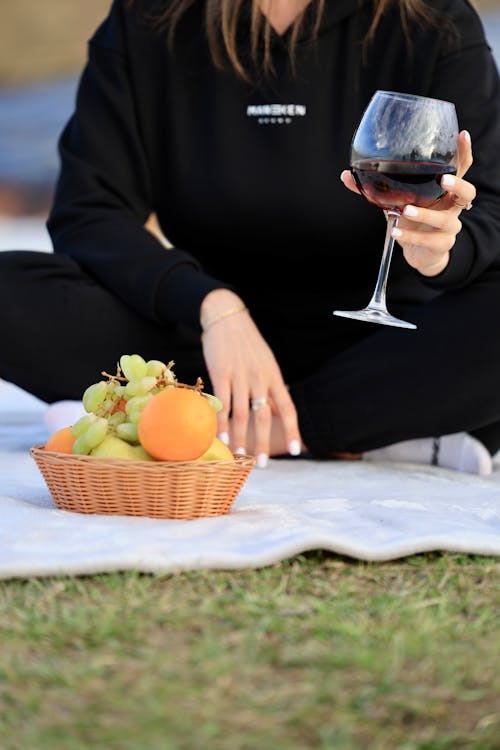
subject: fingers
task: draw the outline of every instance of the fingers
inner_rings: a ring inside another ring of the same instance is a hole
[[[476,195],[476,190],[472,184],[462,179],[471,166],[473,162],[472,148],[470,134],[464,130],[459,134],[458,143],[458,164],[456,176],[450,175],[444,175],[441,181],[441,186],[447,191],[450,202],[450,206],[460,211],[465,209],[469,210]]]
[[[231,422],[232,443],[233,449],[236,453],[246,453],[247,437],[249,418],[249,389],[246,383],[235,380],[232,385]]]
[[[402,216],[404,220],[400,222],[397,228],[393,230],[393,235],[402,245],[409,244],[431,249],[437,252],[447,252],[453,247],[457,234],[461,231],[462,225],[458,217],[463,209],[469,210],[477,193],[473,184],[449,174],[442,177],[441,184],[448,194],[449,204],[441,210],[429,209],[409,205],[404,208]]]
[[[284,455],[299,456],[302,450],[302,441],[299,429],[296,409],[285,384],[280,379],[273,388],[269,388],[269,396],[263,396],[267,388],[262,384],[251,388],[249,401],[243,397],[245,390],[241,388],[241,398],[233,393],[232,410],[229,422],[230,442],[234,453],[250,453],[256,456],[256,466],[263,469],[267,464],[270,456]]]
[[[254,422],[253,428],[254,438],[254,451],[256,458],[256,464],[259,468],[263,468],[267,465],[270,452],[270,438],[272,417],[270,403],[267,397],[263,395],[259,391],[260,395],[252,396],[251,404],[252,414]]]
[[[457,209],[459,213],[463,209],[468,210],[472,207],[472,203],[476,195],[475,187],[470,183],[460,178],[447,174],[442,177],[441,185],[447,192],[451,201],[451,207]]]
[[[431,255],[442,256],[449,253],[455,242],[456,234],[443,233],[439,231],[428,231],[404,229],[397,227],[392,231],[392,235],[403,246],[417,247],[421,250],[427,250]]]
[[[210,378],[212,383],[214,395],[222,402],[223,406],[217,415],[217,423],[218,437],[235,452],[246,453],[247,432],[249,417],[249,388],[245,379],[234,374],[232,368],[228,366],[221,366],[222,357],[219,357],[215,366],[210,367]]]
[[[402,216],[413,224],[409,226],[407,221],[402,223],[397,227],[402,231],[407,226],[409,231],[413,230],[413,225],[421,224],[425,225],[425,234],[429,233],[429,227],[438,230],[442,233],[449,233],[455,235],[460,231],[462,225],[456,212],[444,211],[438,211],[431,209],[422,208],[411,205],[404,208]]]
[[[431,276],[435,275],[445,268],[449,260],[449,253],[456,241],[456,237],[462,226],[456,211],[439,211],[408,206],[403,211],[403,218],[398,225],[392,232],[392,236],[399,242],[403,249],[405,257],[408,263],[425,275]]]
[[[295,456],[300,454],[302,445],[301,437],[299,429],[297,413],[295,406],[291,398],[287,388],[284,386],[276,392],[274,399],[277,412],[280,418],[282,428],[284,432],[284,437],[285,449],[290,455]]]
[[[352,174],[349,170],[345,170],[341,173],[340,178],[344,185],[350,190],[358,194],[361,194],[359,190],[356,185],[354,178]]]
[[[457,177],[462,178],[466,173],[472,164],[473,162],[472,147],[470,135],[465,129],[459,134],[458,141],[458,160]]]
[[[285,385],[281,381],[272,388],[270,397],[252,395],[251,406],[249,432],[251,439],[252,450],[256,457],[258,468],[264,468],[267,464],[269,455],[283,455],[287,453],[295,457],[301,453],[302,443],[298,423],[296,409]],[[262,389],[259,393],[263,393]]]
[[[214,394],[219,398],[223,405],[223,408],[217,413],[218,435],[219,439],[227,445],[230,445],[229,425],[229,421],[231,398],[231,394],[230,385],[228,380],[224,380],[217,384],[213,383],[214,389]]]

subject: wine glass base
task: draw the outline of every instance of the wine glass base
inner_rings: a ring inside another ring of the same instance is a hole
[[[365,308],[365,309],[353,311],[341,310],[335,310],[333,314],[340,317],[348,318],[366,322],[376,323],[380,324],[409,329],[416,329],[416,325],[406,321],[397,318],[386,312],[377,309]]]

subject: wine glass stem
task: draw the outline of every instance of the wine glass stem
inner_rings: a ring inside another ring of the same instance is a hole
[[[400,215],[398,211],[391,210],[387,212],[387,227],[383,253],[380,265],[379,272],[373,296],[370,302],[369,307],[377,309],[383,312],[387,313],[386,298],[386,290],[388,274],[391,261],[394,244],[394,239],[392,236],[393,229],[397,226]]]

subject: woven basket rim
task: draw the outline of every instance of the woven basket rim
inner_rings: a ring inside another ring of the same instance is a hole
[[[256,457],[250,454],[233,454],[233,460],[220,460],[222,459],[203,461],[197,460],[183,461],[141,460],[101,457],[60,452],[45,449],[44,445],[35,445],[30,448],[30,456],[48,460],[96,465],[96,462],[111,467],[128,468],[135,471],[139,468],[150,471],[167,470],[171,469],[200,470],[210,467],[219,466],[230,467],[234,465],[240,468],[256,464]]]

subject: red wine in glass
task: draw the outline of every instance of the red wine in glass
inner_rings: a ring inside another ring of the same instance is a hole
[[[361,119],[352,141],[350,165],[357,187],[366,200],[385,211],[387,224],[383,253],[374,292],[368,306],[360,310],[335,310],[334,315],[364,321],[411,329],[417,328],[414,324],[394,317],[388,312],[386,304],[386,286],[394,242],[392,233],[406,204],[427,208],[431,207],[446,193],[440,184],[443,174],[456,174],[458,155],[458,122],[454,105],[449,102],[411,94],[378,90],[372,97]]]
[[[435,162],[419,161],[411,162],[383,160],[357,160],[351,166],[351,170],[358,188],[365,198],[370,202],[385,210],[401,210],[407,205],[414,205],[420,207],[429,208],[441,198],[445,193],[440,183],[442,176],[446,174],[456,174],[456,168]]]

